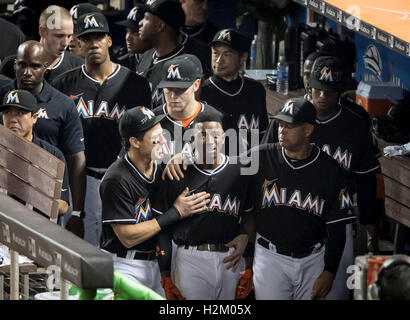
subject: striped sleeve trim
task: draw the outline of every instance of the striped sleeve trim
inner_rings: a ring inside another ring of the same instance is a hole
[[[247,209],[244,209],[243,212],[247,212],[245,213],[251,212],[254,208],[254,206],[251,207]]]
[[[164,212],[158,210],[154,208],[150,208],[153,209],[151,210],[157,213],[162,215]]]
[[[341,219],[335,220],[330,221],[325,224],[331,224],[335,223],[344,222],[351,220],[351,222],[353,222],[358,218],[355,216],[353,217],[349,217]]]
[[[376,170],[380,168],[380,165],[377,166],[369,170],[365,171],[354,171],[355,173],[360,174],[365,174]]]
[[[122,223],[136,223],[136,220],[134,219],[114,219],[110,220],[102,220],[102,223],[104,224],[117,223],[115,222]]]

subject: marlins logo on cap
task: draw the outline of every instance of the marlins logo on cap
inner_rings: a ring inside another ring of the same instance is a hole
[[[319,80],[323,81],[327,81],[332,82],[335,80],[333,80],[332,69],[326,66],[324,66],[321,70],[321,75],[319,79]]]
[[[286,113],[288,113],[292,115],[294,114],[294,105],[293,101],[288,101],[282,109],[281,112]]]
[[[99,28],[99,25],[94,15],[86,15],[84,19],[85,26],[84,27],[85,29],[90,28],[94,28],[92,27]]]
[[[168,72],[167,79],[181,79],[181,77],[179,69],[179,64],[171,64],[168,69]]]
[[[135,7],[131,9],[127,17],[128,20],[131,20],[136,21],[137,19],[137,11],[138,9],[139,8]]]
[[[17,92],[16,91],[12,91],[8,94],[7,98],[7,102],[5,103],[9,104],[16,103],[20,103],[19,97]]]
[[[73,6],[70,10],[70,15],[71,15],[73,19],[78,19],[78,5]]]
[[[218,40],[225,40],[231,42],[231,37],[230,30],[226,29],[221,31],[220,32],[220,33],[218,37]]]
[[[156,116],[155,115],[151,110],[150,110],[144,107],[141,108],[142,113],[148,117],[148,119],[150,119]],[[146,118],[141,120],[142,123],[145,123],[147,119]]]
[[[156,0],[147,0],[146,4],[151,6],[151,5],[155,4]]]

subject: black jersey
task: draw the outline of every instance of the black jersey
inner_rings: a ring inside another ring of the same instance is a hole
[[[181,122],[172,118],[168,113],[166,104],[163,105],[153,110],[155,115],[165,115],[164,119],[160,123],[164,131],[164,136],[167,141],[163,148],[164,162],[166,162],[174,155],[181,152],[185,152],[189,154],[193,154],[192,145],[193,136],[185,134],[186,131],[193,128],[195,124],[195,117],[185,128],[181,123]],[[218,112],[215,108],[205,103],[198,102],[198,106],[200,109],[198,113],[207,112]]]
[[[204,243],[227,243],[241,233],[240,223],[241,213],[253,210],[252,202],[248,202],[248,186],[249,176],[240,174],[242,166],[239,164],[230,163],[228,157],[221,155],[223,159],[222,163],[215,169],[211,171],[201,169],[195,164],[189,165],[187,169],[184,173],[184,178],[180,181],[171,181],[167,180],[161,184],[160,188],[162,197],[153,204],[153,209],[156,213],[161,214],[171,207],[175,200],[186,187],[189,187],[190,193],[196,193],[204,191],[210,193],[210,200],[207,210],[183,219],[175,223],[172,227],[172,234],[174,242],[179,245],[198,245]]]
[[[157,86],[161,80],[162,74],[162,67],[166,61],[183,54],[191,54],[196,55],[201,62],[204,72],[210,69],[210,53],[208,56],[207,52],[204,52],[202,44],[196,44],[189,40],[189,42],[178,45],[175,49],[165,56],[159,57],[156,54],[155,48],[147,50],[141,57],[137,67],[137,73],[147,79],[150,84],[152,92],[152,109],[162,106],[165,102],[165,99],[162,88],[157,88]],[[205,66],[209,65],[209,67]]]
[[[247,130],[246,149],[251,148],[251,130],[255,129],[259,130],[257,145],[268,127],[268,116],[266,106],[266,93],[262,84],[250,78],[240,76],[235,80],[228,82],[219,77],[214,75],[205,81],[201,91],[201,100],[205,101],[213,106],[224,114],[224,131],[231,128],[235,130],[243,129]]]
[[[301,160],[293,160],[287,157],[280,144],[267,144],[259,147],[253,154],[253,161],[259,161],[259,171],[252,179],[251,185],[254,192],[256,231],[258,233],[276,245],[297,252],[307,251],[311,247],[326,238],[326,224],[341,223],[352,223],[356,218],[351,209],[351,200],[346,191],[346,178],[345,171],[330,157],[324,153],[317,147],[313,146],[311,155],[307,159]]]
[[[59,61],[53,68],[47,69],[44,75],[44,80],[50,82],[60,75],[67,71],[77,67],[84,63],[84,59],[81,57],[74,54],[66,50],[62,55]],[[14,61],[17,56],[13,55],[5,58],[0,67],[0,72],[10,78],[15,79]]]
[[[4,86],[5,86],[11,82],[13,81],[9,78],[1,74],[0,75],[0,88]]]
[[[43,81],[43,87],[41,92],[36,96],[37,102],[40,108],[37,121],[33,128],[34,131],[38,137],[57,147],[66,155],[82,151],[85,149],[82,125],[76,109],[73,102],[65,95],[54,88],[45,81]],[[0,88],[0,100],[9,91],[17,89],[16,81],[12,81],[6,86]]]
[[[140,76],[128,69],[119,65],[113,73],[101,84],[86,73],[84,64],[82,66],[69,71],[55,79],[52,84],[57,89],[69,96],[73,100],[82,121],[85,141],[85,154],[88,167],[101,168],[108,168],[115,160],[121,148],[121,141],[118,129],[118,122],[126,110],[138,106],[150,106],[150,90],[147,81]]]
[[[219,30],[215,25],[208,21],[203,24],[196,26],[192,27],[188,26],[185,26],[181,28],[181,33],[188,36],[200,41],[205,44],[209,45],[213,39],[215,35]]]
[[[112,59],[113,62],[118,63],[132,71],[136,72],[138,63],[139,61],[139,54],[125,53],[127,54],[120,55]]]
[[[153,179],[147,179],[133,164],[129,159],[127,155],[123,157],[119,158],[109,167],[102,180],[100,187],[100,193],[102,204],[102,233],[101,248],[110,252],[122,255],[128,250],[151,251],[155,251],[155,237],[147,240],[131,248],[126,248],[120,241],[112,228],[112,224],[135,224],[150,220],[154,218],[153,212],[151,209],[153,191],[157,183],[161,178],[162,172],[160,166],[154,163]]]

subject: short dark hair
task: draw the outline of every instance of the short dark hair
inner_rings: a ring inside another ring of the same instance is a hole
[[[125,151],[129,151],[130,147],[129,137],[121,137],[121,143],[125,150]],[[137,134],[134,136],[137,140],[142,141],[145,135],[145,134],[148,130],[141,132]]]
[[[213,111],[205,111],[207,112],[202,112],[198,114],[198,115],[195,119],[195,124],[205,122],[217,122],[223,125],[223,116],[221,113]]]

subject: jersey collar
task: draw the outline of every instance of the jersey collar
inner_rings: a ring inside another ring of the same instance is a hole
[[[152,56],[152,60],[154,65],[159,63],[170,59],[173,58],[178,55],[183,51],[185,47],[183,43],[182,45],[178,45],[175,49],[165,56],[159,57],[156,55],[156,51],[154,49]]]
[[[101,83],[97,80],[93,78],[89,75],[87,73],[85,69],[85,65],[84,63],[81,67],[82,73],[89,79],[99,84]],[[106,81],[111,79],[117,75],[121,67],[121,65],[119,64],[117,64],[117,67],[111,75],[107,77]]]
[[[182,126],[183,125],[179,122],[174,120],[169,114],[166,107],[166,102],[163,106],[163,113],[169,121],[170,121],[176,125],[180,126],[181,128]],[[200,101],[201,107],[200,113],[204,111],[204,104],[201,102]]]
[[[330,122],[334,120],[340,115],[342,111],[342,107],[340,107],[339,111],[333,116],[328,119],[324,120],[321,121],[321,120],[316,119],[316,123],[321,124],[325,124]]]
[[[288,165],[294,170],[296,170],[304,168],[310,165],[315,162],[318,158],[320,154],[320,150],[316,145],[312,144],[312,152],[310,156],[306,159],[293,162],[286,156],[285,151],[283,147],[281,147],[281,153],[283,158]]]
[[[227,165],[229,162],[229,158],[222,153],[220,153],[222,160],[221,164],[216,168],[212,170],[206,170],[199,168],[193,161],[193,166],[196,170],[205,175],[210,176],[215,175],[222,171]]]
[[[214,76],[210,77],[209,80],[212,85],[224,94],[232,97],[238,95],[242,90],[244,85],[244,81],[243,77],[239,74],[238,78],[230,82],[228,82],[221,78],[214,75]]]
[[[64,59],[65,55],[65,52],[63,52],[58,63],[49,70],[52,70],[57,69],[61,64]]]
[[[155,180],[157,169],[157,164],[154,160],[154,167],[153,176],[151,180],[148,180],[135,166],[129,159],[126,152],[124,158],[126,161],[135,172],[146,182],[150,184],[152,184]]]

